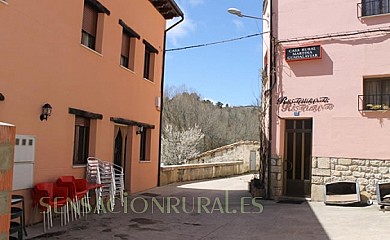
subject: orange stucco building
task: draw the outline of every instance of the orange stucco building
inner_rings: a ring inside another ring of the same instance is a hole
[[[14,179],[14,190],[28,197],[30,187],[39,182],[55,181],[59,176],[72,175],[78,178],[85,177],[86,157],[92,156],[121,165],[126,170],[125,191],[132,193],[155,187],[158,182],[160,115],[160,102],[162,91],[164,51],[166,28],[166,20],[183,16],[182,12],[173,0],[138,0],[134,1],[120,0],[81,0],[63,1],[41,0],[28,1],[0,0],[0,121],[15,124],[17,137],[15,150],[20,156],[15,156]],[[51,116],[42,115],[44,104],[49,104],[51,108]]]

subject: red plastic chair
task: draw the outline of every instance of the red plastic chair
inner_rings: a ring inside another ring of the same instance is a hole
[[[72,216],[72,220],[74,216],[74,218],[77,219],[77,216],[81,217],[81,213],[82,213],[84,217],[89,210],[88,189],[87,179],[76,179],[72,176],[62,176],[57,180],[56,184],[59,186],[67,187],[68,189],[70,199],[73,201],[73,205],[71,207],[73,211],[74,209]]]
[[[46,229],[50,229],[53,225],[53,209],[55,213],[61,213],[61,226],[69,222],[68,209],[68,189],[66,188],[57,186],[55,183],[48,182],[46,183],[38,183],[32,190],[32,195],[33,209],[40,209],[43,216],[44,228],[44,232],[46,232]]]

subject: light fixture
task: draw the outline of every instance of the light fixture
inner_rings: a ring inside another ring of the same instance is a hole
[[[240,10],[236,8],[229,8],[227,11],[231,14],[235,15],[239,17],[244,17],[251,18],[255,19],[262,20],[266,21],[268,26],[269,26],[269,20],[267,19],[262,18],[253,16],[246,15],[242,14],[241,10]]]
[[[141,124],[140,126],[139,124],[138,129],[136,132],[137,135],[143,133],[144,132],[144,128]]]
[[[52,108],[50,104],[47,103],[43,105],[42,108],[42,114],[40,115],[40,119],[41,121],[46,120],[47,120],[48,116],[51,116],[52,110]]]

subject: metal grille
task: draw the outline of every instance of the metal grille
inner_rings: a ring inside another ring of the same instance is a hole
[[[383,14],[390,13],[390,0],[362,0],[362,16],[369,16]]]

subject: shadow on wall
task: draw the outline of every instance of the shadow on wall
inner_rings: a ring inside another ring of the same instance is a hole
[[[293,72],[295,76],[299,77],[310,76],[332,75],[333,75],[333,62],[332,60],[325,50],[326,49],[322,49],[322,58],[320,59],[305,60],[299,61],[294,61],[288,62],[288,66],[285,66]],[[292,74],[287,74],[290,75]]]
[[[390,111],[362,111],[361,114],[363,117],[371,119],[377,119],[380,126],[383,127],[385,126],[385,119],[390,120]]]
[[[380,15],[375,15],[375,17],[364,17],[359,19],[361,23],[366,24],[364,25],[370,26],[384,24],[388,24],[390,19],[390,18],[389,14],[384,14]]]

